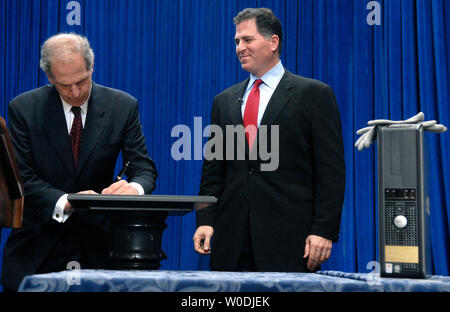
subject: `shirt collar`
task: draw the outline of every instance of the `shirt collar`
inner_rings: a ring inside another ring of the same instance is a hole
[[[250,78],[249,83],[246,89],[246,91],[251,88],[252,88],[254,81],[258,79],[262,79],[264,83],[272,89],[275,89],[279,81],[282,77],[283,76],[285,71],[283,66],[281,60],[275,66],[264,75],[263,76],[259,78],[251,74],[250,73]]]
[[[83,105],[80,106],[81,112],[85,114],[87,114],[88,104],[92,91],[92,86],[91,84],[91,88],[89,96]],[[72,105],[68,104],[60,95],[61,102],[62,100],[63,108],[66,114],[69,113],[72,107]]]
[[[72,105],[71,105],[66,102],[61,98],[61,99],[65,113],[69,113],[71,111]],[[84,104],[80,106],[81,111],[85,114],[87,113],[88,101],[88,99]]]

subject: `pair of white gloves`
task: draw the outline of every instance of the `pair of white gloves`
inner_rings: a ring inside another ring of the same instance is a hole
[[[369,126],[358,130],[356,135],[361,135],[355,143],[355,147],[360,151],[370,146],[375,137],[374,137],[378,127],[383,126],[395,125],[408,124],[421,124],[425,131],[428,131],[436,133],[441,133],[446,131],[448,129],[443,125],[438,123],[434,120],[428,121],[424,121],[424,114],[421,112],[416,115],[406,120],[399,121],[395,121],[383,119],[372,120],[368,122]]]

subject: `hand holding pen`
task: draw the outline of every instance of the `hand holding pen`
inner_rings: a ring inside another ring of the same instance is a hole
[[[115,182],[117,182],[121,180],[122,180],[123,176],[128,168],[128,167],[130,163],[131,162],[127,161],[117,177],[116,178]]]
[[[122,179],[124,178],[123,177],[128,168],[131,162],[127,161],[122,169],[116,178],[114,183],[109,186],[109,187],[104,189],[101,194],[112,194],[133,195],[138,195],[138,191],[133,186],[129,185],[127,181]]]

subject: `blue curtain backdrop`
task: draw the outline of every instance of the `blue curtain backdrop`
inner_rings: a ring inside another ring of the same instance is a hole
[[[345,203],[343,210],[340,241],[333,247],[332,256],[322,268],[350,272],[369,272],[375,268],[367,264],[378,259],[377,245],[376,152],[375,146],[361,152],[355,151],[356,130],[365,126],[368,120],[380,118],[405,119],[423,110],[427,120],[435,119],[450,127],[449,99],[450,47],[450,0],[392,0],[388,1],[348,0],[111,0],[24,0],[0,0],[0,114],[6,118],[8,102],[18,94],[48,83],[44,74],[39,68],[39,49],[45,39],[59,32],[75,32],[88,36],[95,53],[94,80],[98,83],[127,91],[139,99],[141,117],[151,157],[155,160],[159,173],[156,194],[196,195],[199,187],[202,160],[195,159],[192,147],[192,160],[175,161],[171,156],[171,146],[179,138],[171,137],[171,130],[175,125],[184,124],[190,127],[194,137],[194,117],[202,117],[202,128],[208,125],[213,96],[249,75],[241,69],[235,55],[233,17],[245,7],[267,7],[272,9],[282,22],[284,31],[282,62],[292,72],[321,80],[331,85],[336,94],[342,118],[347,170]],[[433,274],[449,275],[450,175],[450,134],[429,134],[432,256],[433,260]],[[207,270],[209,258],[197,255],[192,248],[192,236],[195,230],[195,214],[191,213],[182,217],[169,217],[162,245],[169,258],[162,262],[162,269],[179,270]],[[69,25],[75,11],[79,4],[80,25]],[[2,249],[10,230],[3,228],[0,248]]]

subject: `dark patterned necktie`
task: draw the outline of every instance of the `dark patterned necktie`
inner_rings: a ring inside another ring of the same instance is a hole
[[[81,111],[80,107],[72,107],[72,111],[74,115],[74,118],[72,126],[70,133],[70,137],[72,148],[73,157],[74,161],[75,167],[77,167],[78,161],[78,156],[82,137],[83,133],[83,128],[82,124]]]
[[[264,82],[260,79],[255,80],[255,81],[246,103],[243,120],[245,128],[250,125],[254,126],[246,129],[246,133],[247,139],[249,145],[249,149],[251,150],[256,136],[257,130],[258,108],[259,110],[260,93],[259,86]]]

